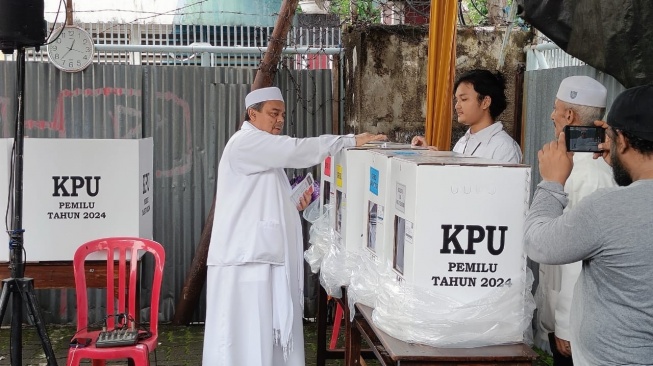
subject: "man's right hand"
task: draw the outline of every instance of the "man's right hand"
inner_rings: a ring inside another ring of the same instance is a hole
[[[366,144],[373,141],[382,141],[387,140],[387,136],[383,134],[371,134],[366,132],[356,135],[355,134],[356,146],[358,147]]]
[[[593,154],[593,159],[597,159],[601,157],[609,164],[611,165],[610,158],[609,160],[610,152],[611,138],[606,131],[605,136],[605,142],[598,144],[598,147],[601,151]],[[595,126],[601,127],[606,130],[609,129],[609,125],[605,121],[597,120],[593,122]]]
[[[422,146],[424,147],[428,146],[427,142],[424,136],[414,136],[411,141],[411,146]]]

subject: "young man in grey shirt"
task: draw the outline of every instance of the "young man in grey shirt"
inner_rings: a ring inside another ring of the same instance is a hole
[[[563,132],[558,139],[544,146],[538,154],[543,181],[539,184],[527,217],[525,233],[525,248],[528,255],[536,262],[548,264],[565,264],[582,260],[583,268],[575,289],[572,310],[572,356],[575,365],[653,365],[653,106],[653,85],[628,89],[616,98],[608,115],[607,123],[600,123],[606,130],[606,142],[600,145],[603,150],[602,156],[612,167],[615,180],[620,187],[602,189],[584,199],[577,206],[562,214],[568,200],[563,188],[573,166],[572,154],[567,152]]]

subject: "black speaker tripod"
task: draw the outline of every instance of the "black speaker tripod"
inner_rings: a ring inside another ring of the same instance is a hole
[[[57,366],[57,361],[40,312],[34,290],[33,279],[24,277],[25,267],[23,254],[24,232],[22,227],[23,205],[23,162],[24,140],[24,101],[25,79],[25,47],[17,47],[17,80],[16,84],[17,108],[17,119],[13,153],[12,157],[11,188],[13,188],[13,206],[11,228],[8,232],[10,239],[10,260],[11,278],[2,280],[2,291],[0,295],[0,323],[3,319],[11,297],[12,311],[10,338],[10,346],[11,366],[22,366],[22,334],[23,304],[27,307],[29,317],[35,326],[45,354],[48,366]]]

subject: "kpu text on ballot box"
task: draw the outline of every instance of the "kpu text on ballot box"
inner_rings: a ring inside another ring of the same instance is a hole
[[[405,156],[391,159],[391,179],[387,188],[390,202],[385,211],[385,221],[392,234],[386,239],[393,244],[386,247],[385,256],[392,259],[392,267],[398,279],[417,286],[426,287],[463,303],[478,300],[496,288],[504,286],[524,286],[526,274],[526,258],[523,248],[523,236],[525,215],[529,205],[530,167],[525,165],[507,164],[481,158],[456,156],[444,157]],[[515,306],[522,306],[520,299],[515,299]]]
[[[71,261],[75,251],[81,244],[93,239],[116,236],[129,236],[152,238],[153,162],[153,142],[151,138],[143,139],[52,139],[31,138],[25,139],[24,156],[24,183],[23,210],[24,244],[28,261]],[[8,261],[8,251],[4,250],[0,252],[0,261]]]

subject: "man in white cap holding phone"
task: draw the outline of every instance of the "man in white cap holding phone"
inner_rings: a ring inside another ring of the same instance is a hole
[[[363,134],[346,136],[324,135],[318,137],[297,139],[281,135],[285,119],[285,103],[281,92],[276,86],[254,90],[245,97],[247,115],[241,129],[232,136],[225,147],[219,164],[215,213],[207,263],[207,303],[203,360],[204,365],[257,366],[305,365],[302,316],[303,302],[303,241],[299,213],[310,204],[312,185],[304,194],[297,206],[291,200],[291,187],[283,168],[307,168],[320,163],[328,155],[333,154],[346,147],[359,146],[372,141],[385,139],[384,135]]]
[[[581,261],[564,265],[540,265],[540,279],[536,294],[538,314],[535,344],[545,349],[547,342],[554,357],[554,366],[572,365],[570,314],[574,287],[581,271]],[[559,136],[565,126],[589,126],[594,129],[594,121],[602,119],[605,112],[607,93],[607,89],[599,82],[589,76],[572,76],[562,80],[557,93],[551,118],[554,124],[555,136]],[[575,152],[573,158],[574,165],[569,178],[564,185],[564,191],[568,194],[569,202],[565,210],[569,210],[585,197],[601,188],[615,186],[611,167],[601,158],[594,160],[591,152]]]

